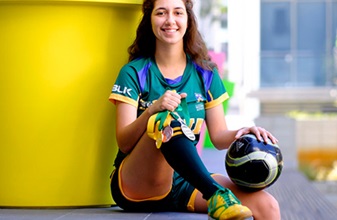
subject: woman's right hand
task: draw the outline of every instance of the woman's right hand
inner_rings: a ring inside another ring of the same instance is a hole
[[[149,107],[149,113],[152,115],[158,112],[167,110],[172,111],[173,111],[178,107],[181,102],[181,99],[186,97],[187,95],[186,93],[182,93],[178,94],[177,92],[171,90],[167,90],[164,94]]]
[[[137,143],[146,130],[148,120],[152,115],[165,110],[174,111],[182,101],[180,100],[188,95],[184,93],[179,94],[174,91],[167,90],[157,101],[155,101],[152,105],[148,107],[146,114],[141,114],[137,119],[137,109],[135,106],[125,103],[121,102],[117,102],[116,123],[116,135],[118,144],[121,151],[125,153],[130,152]]]

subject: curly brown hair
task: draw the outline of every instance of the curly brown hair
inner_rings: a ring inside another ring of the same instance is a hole
[[[188,24],[186,32],[184,36],[184,50],[186,54],[188,54],[195,63],[203,68],[208,70],[212,70],[217,65],[211,61],[206,45],[199,31],[198,30],[196,17],[193,10],[193,4],[192,0],[182,0],[185,5],[188,17]],[[128,48],[129,58],[129,62],[140,57],[150,57],[154,56],[155,52],[155,47],[156,38],[152,30],[151,17],[152,12],[154,8],[155,0],[144,0],[142,7],[143,16],[137,29],[136,37],[132,45]]]

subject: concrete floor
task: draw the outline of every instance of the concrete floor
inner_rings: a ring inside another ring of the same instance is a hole
[[[319,190],[298,171],[293,169],[285,168],[282,173],[279,179],[274,185],[267,189],[279,201],[281,210],[282,220],[336,220],[337,212],[337,207],[332,204]],[[107,208],[88,208],[66,209],[0,209],[0,220],[81,220],[89,220],[93,219],[98,220],[149,220],[167,220],[171,219],[178,220],[207,220],[207,214],[185,213],[168,212],[154,213],[129,213],[123,212],[119,207],[109,207]],[[224,173],[223,160],[225,151],[218,151],[207,149],[202,150],[202,158],[211,172],[219,172]]]

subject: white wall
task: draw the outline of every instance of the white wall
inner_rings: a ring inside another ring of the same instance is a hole
[[[260,0],[240,0],[224,1],[224,3],[228,5],[228,30],[220,30],[218,24],[209,25],[209,20],[201,19],[198,15],[200,8],[200,2],[203,0],[194,0],[194,8],[198,19],[199,29],[206,42],[209,47],[213,48],[217,51],[220,46],[221,40],[218,36],[228,38],[228,61],[227,65],[229,73],[228,76],[230,80],[236,82],[236,89],[234,95],[230,101],[231,109],[233,114],[237,114],[250,119],[256,118],[259,114],[259,104],[256,99],[248,98],[246,97],[248,93],[259,88],[260,78],[260,54]]]
[[[202,18],[199,16],[200,6],[201,8],[201,3],[199,3],[203,0],[194,0],[194,10],[198,20],[198,24],[199,30],[202,35],[202,36],[206,43],[208,48],[213,50],[217,52],[221,52],[221,45],[223,36],[221,28],[221,25],[219,21],[213,21],[211,16],[216,14],[220,14],[220,9],[215,7],[212,11],[212,15],[209,16]]]
[[[235,82],[237,86],[234,99],[231,101],[238,105],[239,113],[247,116],[253,118],[257,117],[259,113],[258,103],[257,100],[246,98],[246,94],[259,88],[260,56],[259,58],[260,48],[260,0],[234,0],[228,2],[228,59],[229,79]]]

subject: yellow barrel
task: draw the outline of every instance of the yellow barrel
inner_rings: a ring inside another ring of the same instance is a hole
[[[124,0],[86,1],[72,0],[58,1],[54,0],[34,1],[6,1],[0,0],[0,193],[0,207],[63,207],[108,206],[112,204],[109,186],[109,176],[113,166],[113,159],[117,149],[114,133],[114,107],[108,100],[112,86],[120,68],[127,60],[127,48],[133,41],[141,13],[141,0]]]

